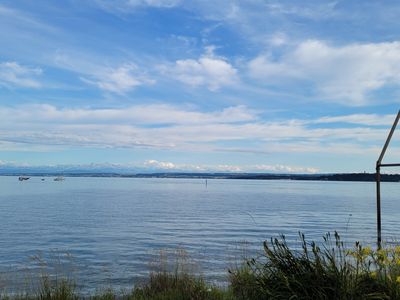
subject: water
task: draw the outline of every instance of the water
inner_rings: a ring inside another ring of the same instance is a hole
[[[118,288],[130,288],[135,281],[148,274],[149,264],[162,249],[186,249],[209,280],[223,282],[228,268],[234,259],[239,257],[243,248],[253,251],[261,250],[262,241],[283,233],[294,247],[298,238],[298,231],[304,232],[308,238],[320,241],[326,232],[337,230],[346,241],[360,240],[366,243],[374,243],[376,238],[375,183],[337,182],[229,180],[209,180],[206,187],[205,180],[195,179],[76,178],[68,178],[61,182],[54,182],[51,177],[42,182],[38,176],[20,183],[16,177],[0,177],[0,272],[8,278],[12,274],[20,274],[22,270],[38,268],[38,263],[30,260],[31,256],[39,254],[47,260],[52,260],[59,255],[63,268],[70,268],[85,290],[111,285]],[[398,219],[400,208],[397,194],[400,189],[400,183],[382,183],[383,238],[390,241],[398,239],[400,226]],[[68,253],[71,258],[66,259],[62,253]]]

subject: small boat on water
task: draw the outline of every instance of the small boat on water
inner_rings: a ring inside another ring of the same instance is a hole
[[[19,176],[18,180],[19,178],[19,181],[25,181],[30,179],[30,177],[24,176]]]
[[[66,179],[62,176],[56,176],[58,177],[54,178],[54,181],[63,181]]]

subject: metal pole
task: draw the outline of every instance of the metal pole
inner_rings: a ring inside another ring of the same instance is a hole
[[[387,138],[380,155],[377,162],[377,166],[379,165],[380,167],[383,158],[387,149],[388,146],[391,140],[393,134],[396,128],[400,118],[400,111],[399,111],[394,122]]]
[[[400,163],[389,163],[387,164],[380,164],[380,167],[400,167]]]
[[[376,170],[376,189],[377,203],[376,201],[377,207],[377,243],[378,249],[381,249],[381,203],[380,184],[381,178],[380,170],[380,166],[378,162],[377,161]]]
[[[384,167],[389,166],[398,166],[398,164],[382,164],[382,162],[383,158],[391,140],[393,134],[396,128],[400,118],[400,110],[399,110],[383,147],[379,157],[376,163],[376,191],[377,203],[376,201],[377,207],[377,245],[379,250],[381,247],[381,199],[380,186],[381,178],[380,169],[383,165]]]

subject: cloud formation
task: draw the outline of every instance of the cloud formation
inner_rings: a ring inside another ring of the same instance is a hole
[[[194,152],[278,153],[339,153],[348,154],[373,153],[377,152],[387,130],[380,127],[381,123],[368,124],[364,121],[360,121],[364,126],[350,127],[346,125],[334,127],[329,126],[329,122],[340,120],[356,122],[357,118],[351,115],[334,117],[339,119],[321,118],[310,120],[261,121],[256,112],[242,106],[228,107],[218,111],[204,112],[193,109],[181,108],[164,104],[152,105],[141,105],[122,108],[104,109],[79,108],[71,109],[63,109],[47,104],[10,107],[0,107],[0,125],[2,129],[0,136],[0,146],[9,147],[10,143],[25,149],[24,145],[52,147],[74,147],[127,148],[148,147],[158,149],[172,149],[181,151]]]
[[[183,0],[93,0],[94,4],[96,5],[105,11],[112,13],[119,14],[125,14],[134,12],[140,9],[147,8],[166,9],[170,9],[179,5]]]
[[[249,109],[245,106],[234,106],[225,108],[221,110],[208,112],[202,112],[192,108],[188,108],[165,104],[160,104],[138,105],[121,108],[58,108],[55,106],[47,104],[36,104],[34,105],[23,105],[15,107],[0,107],[0,117],[3,121],[16,126],[15,122],[22,123],[26,122],[33,123],[49,123],[56,122],[56,124],[101,124],[108,122],[112,124],[157,125],[161,126],[170,125],[192,125],[234,123],[242,123],[256,120],[258,111]]]
[[[334,116],[329,116],[318,118],[320,119],[315,120],[315,123],[340,123],[357,124],[369,126],[391,126],[393,123],[396,116],[391,114],[389,115],[367,114],[354,114],[350,115]]]
[[[169,75],[183,83],[193,87],[199,87],[204,86],[211,91],[215,91],[225,86],[231,86],[238,82],[238,78],[237,69],[232,66],[224,57],[215,56],[213,52],[215,48],[211,47],[208,47],[206,53],[197,59],[185,59],[177,60],[172,67],[168,66],[162,66],[161,69],[164,74]]]
[[[309,40],[302,42],[277,58],[270,54],[264,54],[260,55],[249,62],[249,68],[250,74],[261,82],[277,84],[303,83],[310,84],[314,91],[316,97],[340,103],[346,105],[363,105],[374,100],[371,94],[388,86],[398,85],[400,81],[400,42],[373,43],[361,44],[352,44],[341,46],[332,46],[323,41],[315,40]]]
[[[30,171],[27,172],[56,172],[73,172],[77,170],[91,172],[108,172],[133,173],[143,173],[162,172],[171,173],[182,172],[205,173],[284,173],[286,174],[291,173],[314,174],[319,172],[318,168],[283,165],[263,165],[265,164],[245,165],[217,164],[182,164],[165,161],[160,161],[152,159],[142,162],[131,162],[122,164],[118,163],[107,163],[73,164],[39,165],[35,165],[28,163],[19,163],[11,161],[0,161],[1,171],[16,172],[21,169]]]
[[[144,162],[144,166],[146,167],[165,170],[170,170],[179,169],[174,163],[170,162],[162,162],[155,160],[148,160]]]
[[[16,62],[2,62],[0,65],[0,86],[12,88],[12,87],[31,88],[38,88],[43,87],[39,79],[39,78],[43,71],[39,68],[34,68],[22,65]]]
[[[92,75],[90,79],[82,77],[82,81],[92,84],[96,86],[102,90],[119,94],[123,94],[130,91],[139,86],[149,84],[153,84],[156,82],[149,78],[139,71],[139,68],[135,64],[129,63],[130,64],[125,64],[114,69],[109,68],[101,72]]]
[[[295,166],[298,160],[309,166],[318,160],[316,165],[327,170],[341,168],[348,170],[364,168],[380,150],[397,109],[400,73],[400,43],[397,39],[399,4],[386,5],[377,2],[329,1],[254,0],[250,1],[224,0],[213,1],[151,0],[112,0],[64,1],[55,5],[51,0],[45,0],[43,5],[26,5],[14,0],[0,5],[0,57],[4,57],[0,64],[0,150],[12,159],[22,159],[16,151],[43,151],[42,155],[31,155],[32,159],[44,162],[54,159],[60,162],[93,159],[98,163],[110,156],[115,161],[128,161],[131,155],[149,159],[148,164],[166,163],[165,167],[174,167],[183,161],[215,162],[221,157],[219,169],[237,170],[238,166],[252,164],[264,169]],[[48,18],[55,13],[58,18]],[[124,157],[119,153],[130,153]]]
[[[262,164],[256,165],[230,165],[226,164],[222,165],[206,165],[184,164],[178,164],[170,162],[161,161],[153,160],[146,160],[143,165],[147,168],[151,170],[163,171],[186,172],[210,172],[233,173],[239,173],[243,172],[254,173],[252,172],[259,173],[269,172],[280,173],[317,173],[319,170],[316,168],[309,167],[305,167],[282,165],[266,165]]]

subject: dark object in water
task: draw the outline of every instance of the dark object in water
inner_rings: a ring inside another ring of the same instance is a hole
[[[19,181],[23,181],[31,179],[29,178],[31,177],[23,176],[19,176],[18,180],[19,178]]]

